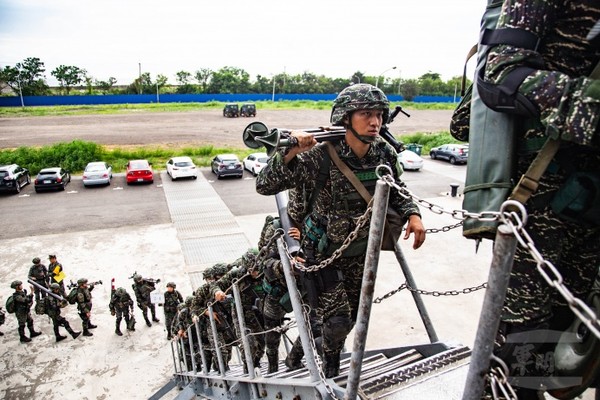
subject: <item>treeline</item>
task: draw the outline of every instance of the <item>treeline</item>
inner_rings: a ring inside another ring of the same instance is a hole
[[[131,83],[120,83],[113,76],[104,80],[93,77],[82,67],[62,65],[49,72],[59,82],[59,87],[53,89],[47,84],[44,63],[38,58],[30,57],[12,66],[6,66],[0,70],[0,84],[13,90],[11,95],[35,96],[46,95],[83,94],[87,95],[106,94],[199,94],[208,93],[212,94],[247,93],[295,93],[304,94],[337,93],[352,83],[365,83],[376,84],[388,94],[398,94],[403,96],[405,100],[412,101],[417,95],[442,96],[459,96],[461,77],[457,76],[445,82],[438,73],[428,72],[416,79],[388,78],[381,76],[369,76],[359,71],[347,78],[332,78],[307,72],[301,74],[293,75],[283,73],[272,76],[257,75],[252,81],[248,72],[240,68],[226,66],[216,71],[206,68],[200,68],[194,72],[180,71],[175,74],[175,84],[170,84],[167,76],[159,74],[153,78],[149,72],[143,73]]]

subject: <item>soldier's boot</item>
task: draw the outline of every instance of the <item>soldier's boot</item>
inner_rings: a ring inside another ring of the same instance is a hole
[[[93,333],[90,332],[88,328],[88,325],[84,322],[82,323],[83,331],[83,336],[93,336]]]
[[[332,378],[338,376],[340,371],[340,354],[336,352],[332,353],[325,353],[323,359],[324,363],[323,364],[324,373],[326,378]]]
[[[34,329],[33,323],[29,324],[27,326],[30,333],[30,338],[33,338],[38,336],[41,335],[41,332],[36,332]]]
[[[90,320],[89,322],[88,320],[88,329],[93,329],[97,328],[97,325],[93,325]]]
[[[73,339],[75,339],[81,335],[81,332],[77,332],[73,330],[68,322],[69,321],[65,321],[65,328],[70,335],[71,335]]]
[[[59,342],[67,338],[68,337],[60,335],[59,328],[57,325],[55,328],[54,326],[54,331],[56,339],[56,342]]]
[[[5,334],[2,332],[0,332],[0,336],[3,336]]]
[[[119,336],[123,336],[122,331],[121,333],[120,326],[121,321],[119,318],[116,322],[116,326],[115,333],[116,334]]]
[[[155,310],[153,306],[151,309],[150,307],[152,317],[152,321],[154,322],[158,322],[160,321],[157,317],[156,319]]]
[[[268,365],[268,373],[273,373],[278,371],[278,366],[279,358],[277,353],[275,354],[271,354],[267,353]]]
[[[147,315],[144,315],[144,318],[147,326],[150,327],[152,326],[152,324],[149,319]]]
[[[19,327],[18,329],[20,340],[20,342],[26,343],[31,342],[31,339],[25,335],[25,327],[23,326],[24,327]]]
[[[284,362],[289,371],[297,370],[303,367],[301,360],[303,356],[303,352],[301,343],[298,339],[292,347],[289,353]]]

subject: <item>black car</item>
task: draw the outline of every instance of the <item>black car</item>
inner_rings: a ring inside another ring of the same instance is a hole
[[[240,116],[243,117],[255,117],[256,115],[256,107],[254,103],[246,103],[241,106],[240,111]]]
[[[16,193],[20,192],[22,187],[30,183],[31,182],[29,170],[16,164],[8,165],[0,166],[0,191],[4,191]]]
[[[237,104],[233,103],[229,103],[224,106],[223,112],[223,116],[226,117],[238,117],[239,115],[239,108]]]
[[[237,156],[233,154],[220,154],[213,158],[211,165],[211,171],[217,175],[217,179],[219,179],[223,176],[236,176],[241,179],[243,175],[243,169],[242,164]]]
[[[71,181],[71,176],[68,170],[58,167],[51,168],[45,168],[40,171],[37,176],[34,183],[34,187],[36,192],[44,190],[65,190],[66,185]]]

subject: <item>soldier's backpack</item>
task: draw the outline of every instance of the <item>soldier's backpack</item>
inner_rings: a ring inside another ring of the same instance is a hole
[[[15,313],[16,309],[15,308],[14,298],[12,294],[11,296],[9,296],[6,302],[5,307],[7,312],[13,314],[11,313]]]
[[[78,288],[72,288],[68,295],[67,296],[67,300],[69,303],[70,304],[76,304],[77,300]]]

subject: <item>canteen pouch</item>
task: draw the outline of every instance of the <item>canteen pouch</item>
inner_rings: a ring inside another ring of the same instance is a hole
[[[558,215],[565,220],[580,224],[582,223],[591,226],[600,226],[600,172],[575,172],[568,177],[566,181],[558,190],[553,198],[551,205],[552,210]]]

